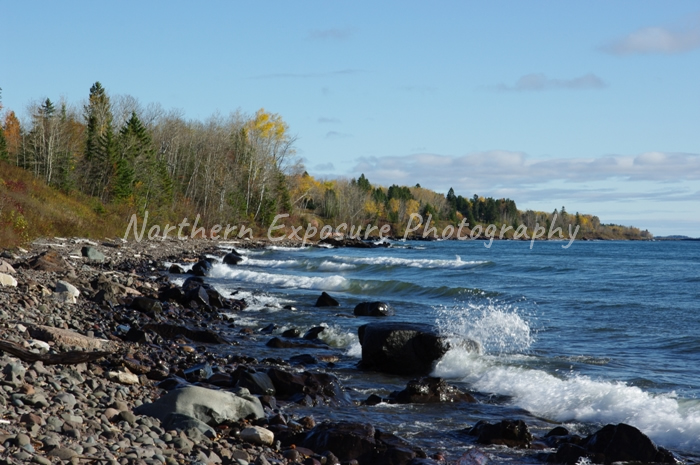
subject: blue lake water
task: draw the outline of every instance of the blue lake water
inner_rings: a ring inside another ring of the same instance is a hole
[[[293,326],[303,330],[322,324],[329,327],[321,336],[343,354],[337,372],[358,401],[375,392],[383,395],[405,386],[407,378],[360,372],[354,368],[361,352],[356,335],[358,326],[377,319],[351,316],[358,302],[384,300],[396,310],[393,319],[435,324],[445,334],[474,339],[483,346],[480,354],[454,349],[436,364],[433,374],[481,395],[481,405],[352,407],[336,410],[338,418],[368,421],[456,457],[468,447],[457,431],[482,419],[523,418],[538,435],[559,423],[583,435],[607,423],[625,422],[639,428],[659,444],[687,457],[700,455],[700,242],[575,242],[566,250],[561,242],[530,242],[500,241],[487,248],[479,241],[408,242],[378,249],[278,248],[245,252],[247,261],[237,267],[218,264],[210,281],[223,292],[239,291],[252,305],[236,317],[238,325],[258,329],[272,322],[279,326],[277,332]],[[341,301],[341,307],[328,309],[312,307],[321,291],[326,291]],[[289,356],[264,347],[263,337],[255,355]],[[282,310],[287,303],[297,307],[296,311]]]

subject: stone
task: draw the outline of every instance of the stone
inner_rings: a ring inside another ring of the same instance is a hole
[[[484,421],[480,421],[473,427],[467,431],[467,435],[477,436],[476,441],[481,444],[494,445],[504,445],[510,447],[529,448],[533,438],[528,429],[526,424],[521,420],[502,420],[500,423],[492,424]]]
[[[163,421],[172,413],[178,413],[192,417],[209,425],[214,426],[226,421],[234,421],[247,418],[264,418],[264,412],[259,399],[251,395],[248,390],[242,390],[239,395],[229,392],[215,390],[197,386],[188,386],[170,391],[152,403],[146,403],[134,409],[135,414],[146,415],[157,418]]]
[[[14,274],[17,271],[10,264],[3,260],[0,260],[0,273]]]
[[[321,296],[319,296],[316,302],[315,307],[325,307],[340,306],[339,302],[335,299],[325,292],[322,292]]]
[[[349,405],[351,401],[336,376],[328,373],[306,371],[301,373],[297,373],[284,370],[280,368],[272,367],[267,370],[267,374],[272,382],[278,399],[300,402],[308,398],[315,402],[320,401],[334,405]]]
[[[469,394],[463,392],[453,386],[447,384],[445,380],[441,378],[431,377],[421,377],[410,381],[404,390],[392,393],[390,397],[395,403],[403,404],[408,403],[431,403],[454,402],[468,402],[472,403],[477,402],[475,398]]]
[[[265,445],[269,446],[273,444],[274,440],[274,434],[269,430],[265,428],[258,426],[251,426],[253,427],[244,428],[240,433],[241,439],[250,443],[258,445]]]
[[[162,312],[162,306],[161,302],[156,299],[145,297],[135,297],[132,301],[131,308],[147,313],[158,313]]]
[[[585,450],[594,455],[596,464],[601,461],[607,465],[616,462],[666,463],[676,463],[675,459],[670,452],[662,448],[657,447],[650,438],[635,427],[621,423],[616,425],[608,424],[600,430],[584,439],[581,445]]]
[[[88,258],[92,262],[99,263],[103,263],[106,259],[105,255],[94,247],[88,246],[84,246],[81,250],[82,256]]]
[[[363,302],[355,306],[353,313],[357,316],[376,316],[380,317],[393,315],[393,311],[388,304],[381,302]]]
[[[72,269],[59,253],[55,249],[50,249],[34,257],[27,262],[28,267],[35,270],[60,273],[63,272],[71,271]]]
[[[213,266],[211,262],[207,260],[201,260],[195,264],[191,269],[190,273],[196,276],[203,277],[210,276],[213,270]]]
[[[324,422],[314,427],[303,439],[298,445],[316,451],[331,451],[342,462],[358,461],[356,463],[387,464],[406,464],[416,457],[425,457],[425,453],[393,434],[388,434],[374,428],[371,424],[348,422]]]
[[[234,250],[234,251],[231,252],[225,255],[222,260],[223,263],[229,265],[236,265],[244,260],[244,257]]]
[[[77,401],[74,395],[70,393],[64,393],[66,392],[57,394],[54,398],[54,402],[55,401],[59,403],[70,409],[72,409],[76,405]]]
[[[140,384],[140,381],[138,375],[131,373],[124,372],[118,371],[120,372],[111,371],[113,372],[108,372],[107,376],[109,380],[115,381],[121,384],[129,385],[133,385]]]
[[[0,273],[0,286],[3,287],[16,287],[18,283],[16,279],[12,276],[8,274],[4,273]]]
[[[207,330],[191,330],[183,326],[176,325],[172,324],[163,323],[159,324],[147,324],[142,327],[143,330],[149,330],[154,332],[164,338],[169,339],[173,339],[178,336],[183,336],[193,341],[197,342],[221,344],[225,344],[226,340],[213,331]]]
[[[55,457],[59,459],[64,461],[68,461],[77,456],[80,455],[75,451],[66,447],[58,447],[48,452],[47,456],[51,457]]]
[[[28,325],[28,331],[33,338],[48,342],[54,342],[58,344],[62,344],[69,347],[80,348],[88,350],[93,350],[112,351],[117,349],[116,345],[112,342],[104,339],[100,339],[86,336],[70,330],[41,325]]]
[[[432,370],[433,364],[437,361],[448,351],[451,346],[447,338],[439,335],[433,326],[415,323],[373,323],[360,326],[358,330],[359,341],[362,346],[362,358],[360,368],[395,374],[427,374]]]

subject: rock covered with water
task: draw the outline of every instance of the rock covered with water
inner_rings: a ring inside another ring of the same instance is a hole
[[[359,341],[362,346],[362,353],[361,368],[389,373],[408,375],[430,373],[434,363],[438,360],[452,347],[446,337],[439,335],[435,328],[429,325],[413,323],[390,322],[388,323],[375,323],[363,325],[358,328]]]
[[[658,463],[678,463],[672,453],[665,449],[657,446],[651,439],[636,428],[627,424],[621,423],[616,425],[608,424],[598,431],[583,439],[573,436],[561,435],[571,441],[562,443],[557,447],[557,452],[548,456],[547,461],[551,463],[559,463],[572,464],[579,463],[582,458],[588,459],[594,463],[600,463],[608,465],[617,462]]]
[[[476,436],[476,441],[481,444],[492,445],[504,445],[510,447],[525,448],[529,448],[533,442],[533,437],[525,423],[521,420],[503,420],[500,422],[493,424],[484,421],[480,421],[466,433],[471,436]]]
[[[332,307],[340,305],[338,301],[327,293],[323,292],[318,298],[315,305],[317,307]]]
[[[393,315],[393,311],[389,305],[383,302],[363,302],[356,305],[353,312],[355,316],[388,316]]]
[[[447,383],[444,379],[436,377],[422,377],[413,379],[409,382],[404,390],[393,392],[390,397],[391,402],[400,404],[411,403],[432,403],[455,402],[468,402],[473,403],[477,401],[472,395],[459,390],[458,388]]]

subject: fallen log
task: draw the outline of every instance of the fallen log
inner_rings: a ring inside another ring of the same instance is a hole
[[[82,351],[71,351],[53,354],[40,354],[34,353],[14,343],[8,341],[0,340],[0,350],[17,357],[21,360],[27,362],[32,362],[40,361],[47,365],[65,364],[68,365],[95,361],[111,354],[111,352],[99,351],[86,352]]]

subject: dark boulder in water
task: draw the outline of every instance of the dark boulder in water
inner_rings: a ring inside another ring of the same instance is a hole
[[[301,441],[301,446],[315,451],[330,451],[344,463],[355,461],[360,464],[387,465],[400,465],[407,464],[414,459],[427,457],[423,451],[404,440],[392,434],[385,433],[376,429],[371,424],[340,421],[342,422],[325,422],[315,426]]]
[[[377,247],[374,243],[370,242],[365,242],[358,238],[349,238],[337,239],[328,237],[319,241],[319,244],[326,244],[335,247],[363,248],[373,248]]]
[[[323,307],[340,306],[339,302],[335,299],[325,292],[322,292],[321,296],[319,296],[315,305],[317,307]]]
[[[236,265],[245,259],[244,258],[244,257],[234,250],[233,251],[225,255],[222,260],[224,264],[231,265]]]
[[[391,394],[391,401],[401,404],[410,403],[431,403],[454,402],[476,402],[475,398],[469,394],[461,391],[455,387],[448,384],[444,379],[435,377],[421,377],[410,381],[405,389]]]
[[[174,274],[184,274],[184,271],[182,267],[181,267],[177,264],[173,264],[169,267],[168,271],[169,273]]]
[[[662,463],[676,463],[676,459],[671,452],[654,444],[652,440],[635,427],[622,423],[616,425],[608,424],[598,431],[590,435],[578,444],[567,443],[560,445],[556,453],[549,456],[547,461],[551,462],[573,464],[578,462],[581,457],[589,458],[595,463],[611,464],[615,462]]]
[[[493,445],[504,445],[510,447],[529,448],[533,438],[526,425],[522,420],[502,420],[500,423],[492,424],[484,421],[480,421],[466,433],[472,436],[477,436],[477,442],[482,444]]]
[[[208,260],[201,260],[193,266],[191,270],[191,274],[202,277],[206,277],[211,275],[213,268],[212,263]]]
[[[392,323],[375,323],[363,325],[358,328],[359,341],[362,346],[362,360],[360,364],[361,368],[396,374],[426,374],[431,371],[433,363],[440,359],[450,348],[450,342],[444,337],[439,335],[433,326],[423,324],[391,322]]]
[[[388,316],[393,315],[393,310],[389,306],[389,305],[383,302],[362,302],[354,307],[354,315],[359,316]]]
[[[333,405],[351,405],[350,398],[344,390],[337,377],[329,373],[306,371],[300,373],[292,372],[279,368],[274,367],[267,370],[267,374],[275,388],[277,398],[283,400],[310,405],[325,403]]]

